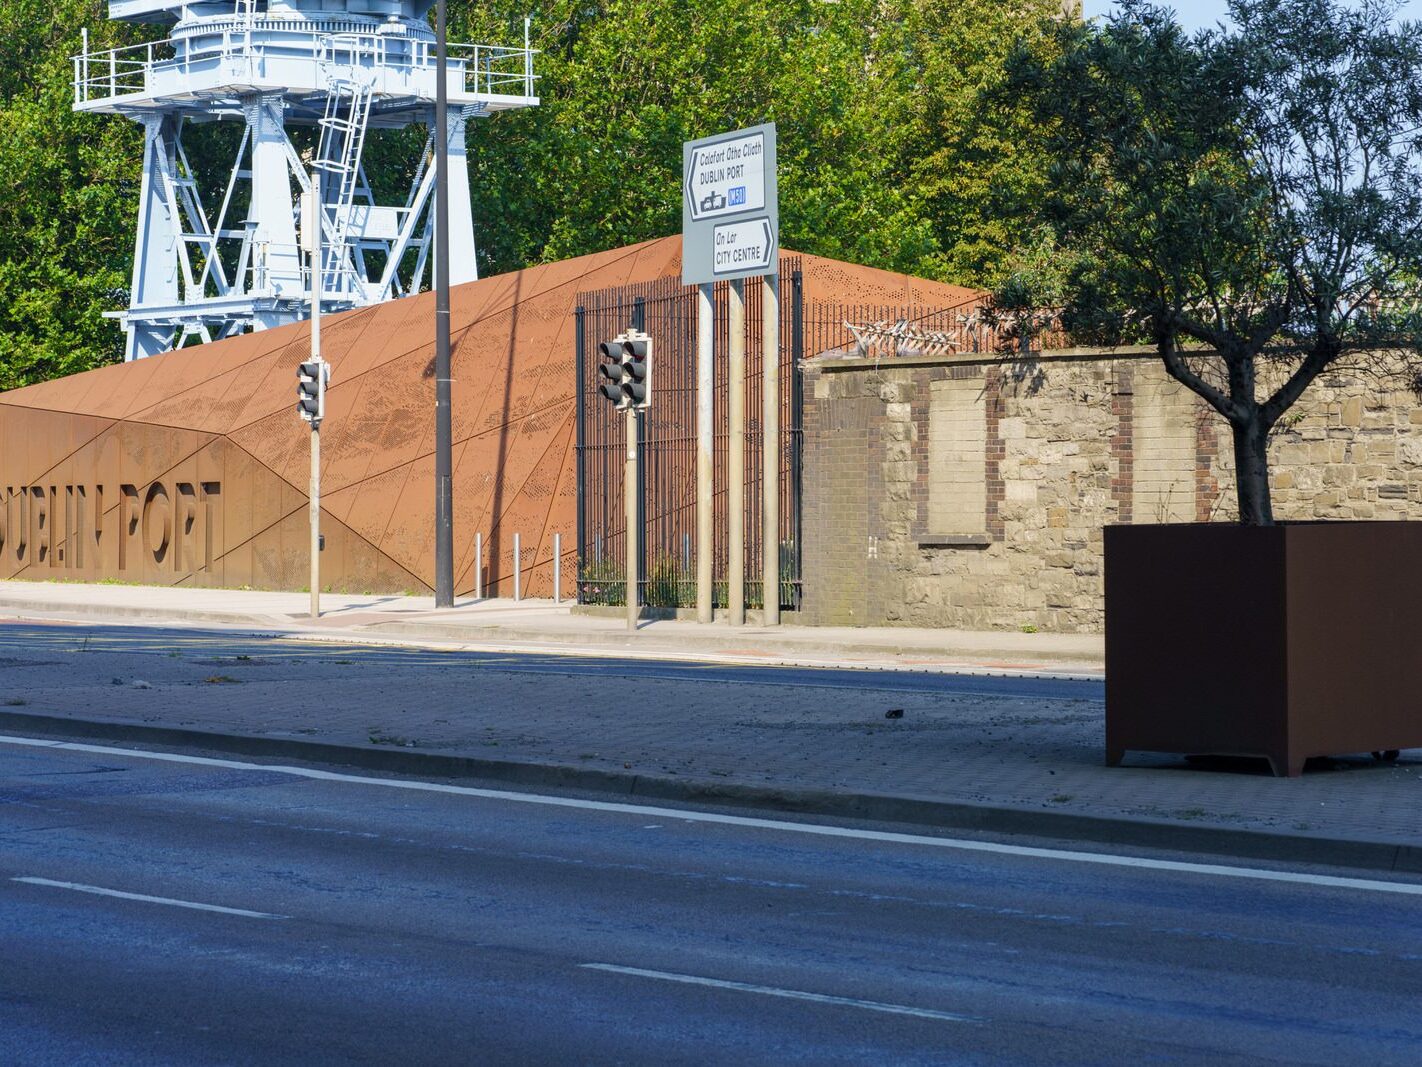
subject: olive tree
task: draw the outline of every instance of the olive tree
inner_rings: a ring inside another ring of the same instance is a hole
[[[1328,368],[1380,366],[1422,346],[1422,321],[1409,304],[1422,277],[1422,25],[1397,20],[1397,8],[1383,0],[1229,0],[1232,25],[1187,35],[1167,9],[1139,0],[1125,0],[1109,21],[1062,25],[1060,55],[1047,63],[1024,52],[1015,59],[1011,86],[1030,100],[1051,144],[1049,212],[1063,266],[1058,296],[1066,329],[1086,337],[1142,340],[1156,348],[1169,375],[1202,397],[1232,429],[1240,522],[1272,525],[1268,459],[1269,435],[1309,385]]]

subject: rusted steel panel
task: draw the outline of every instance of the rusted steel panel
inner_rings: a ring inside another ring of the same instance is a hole
[[[0,577],[114,578],[145,583],[296,589],[307,583],[306,522],[307,429],[294,412],[296,365],[309,354],[309,328],[299,324],[97,370],[0,395]],[[521,534],[524,596],[551,596],[554,533],[563,534],[563,589],[570,594],[575,580],[575,531],[573,307],[580,292],[680,276],[680,241],[669,238],[460,285],[452,293],[457,594],[468,595],[475,586],[474,536],[483,534],[486,589],[511,593],[513,533]],[[323,585],[349,592],[426,591],[432,584],[433,295],[423,294],[326,319],[322,347],[334,370],[323,433]],[[808,294],[827,299],[950,304],[973,295],[968,290],[804,256]]]

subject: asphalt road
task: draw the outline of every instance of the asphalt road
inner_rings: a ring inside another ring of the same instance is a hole
[[[366,780],[318,770],[297,773],[192,757],[174,763],[116,749],[37,746],[0,738],[0,1055],[4,1063],[890,1063],[1127,1064],[1160,1063],[1416,1064],[1422,1061],[1422,898],[1379,883],[1350,885],[1099,862],[1101,858],[995,852],[851,829],[839,836],[739,817]]]

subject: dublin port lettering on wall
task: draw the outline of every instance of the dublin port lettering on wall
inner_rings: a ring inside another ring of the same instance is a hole
[[[155,481],[145,485],[96,483],[0,486],[0,574],[37,578],[44,571],[99,570],[141,573],[167,569],[181,574],[211,568],[214,558],[214,534],[220,527],[221,486],[219,482]]]

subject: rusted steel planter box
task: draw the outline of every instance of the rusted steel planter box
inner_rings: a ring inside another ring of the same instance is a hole
[[[1128,750],[1267,757],[1276,775],[1298,776],[1307,757],[1422,747],[1422,522],[1302,522],[1257,529],[1224,524],[1110,526],[1104,531],[1106,619],[1106,762],[1117,766]]]

